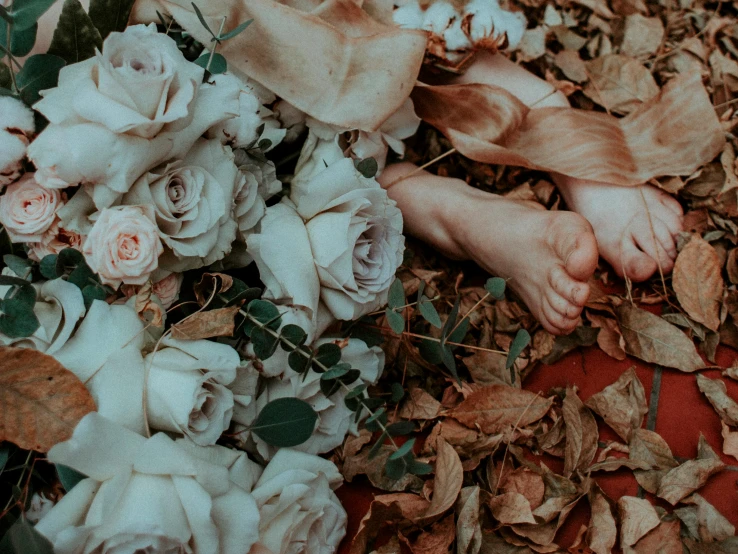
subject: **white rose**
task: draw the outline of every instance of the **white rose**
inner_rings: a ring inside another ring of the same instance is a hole
[[[237,352],[230,346],[205,340],[188,341],[164,338],[159,349],[147,355],[144,361],[148,368],[147,393],[147,414],[150,425],[156,429],[183,434],[200,446],[212,445],[229,426],[233,412],[233,394],[226,386],[235,379],[240,360]]]
[[[265,379],[263,390],[250,410],[244,413],[248,416],[242,420],[234,414],[234,422],[248,427],[267,403],[280,398],[295,397],[305,401],[318,413],[318,424],[311,437],[306,442],[292,448],[311,454],[318,454],[327,452],[341,445],[354,421],[354,414],[344,403],[348,390],[362,382],[366,384],[375,384],[384,367],[384,354],[380,347],[369,348],[361,339],[350,339],[342,350],[341,361],[360,371],[360,380],[346,388],[341,388],[328,398],[324,395],[320,388],[321,374],[311,370],[304,376],[290,370],[287,377]],[[266,460],[272,458],[277,450],[266,443],[256,435],[251,434],[251,439],[254,443],[259,454]],[[335,339],[324,338],[312,345],[316,348],[323,344],[332,343]],[[239,438],[243,443],[247,438],[243,433]]]
[[[19,100],[6,96],[0,96],[0,188],[14,181],[23,173],[23,162],[29,142],[35,128],[33,112]]]
[[[72,489],[36,526],[36,530],[51,541],[57,554],[140,552],[171,554],[186,552],[218,554],[246,554],[257,539],[260,516],[253,497],[238,484],[235,463],[229,467],[220,463],[229,459],[227,453],[208,451],[194,456],[191,448],[175,442],[161,432],[148,439],[118,426],[93,412],[82,419],[70,440],[53,447],[48,456],[50,461],[66,465],[89,476]]]
[[[79,287],[60,279],[54,279],[39,285],[33,285],[37,290],[37,300],[34,306],[34,313],[39,320],[40,326],[30,337],[22,338],[10,338],[0,333],[0,343],[6,346],[27,347],[52,355],[65,345],[72,334],[78,321],[85,313],[84,301]],[[2,290],[3,297],[6,290]]]
[[[0,199],[0,221],[7,231],[12,242],[36,242],[41,240],[43,233],[51,227],[55,220],[56,210],[64,204],[59,191],[46,189],[39,184],[32,173],[24,176],[20,181],[8,186],[6,192]]]
[[[34,242],[28,243],[28,258],[38,262],[48,255],[58,254],[63,250],[67,248],[72,248],[81,252],[85,237],[73,231],[63,228],[61,220],[58,217],[54,222],[41,236],[38,242]]]
[[[306,127],[306,114],[284,100],[279,100],[274,107],[275,117],[279,120],[280,126],[286,130],[284,142],[288,144],[294,142],[302,133]]]
[[[338,546],[346,531],[347,514],[333,490],[342,484],[343,478],[333,463],[322,458],[289,449],[281,449],[267,466],[252,492],[260,511],[259,543],[275,554],[331,554],[337,551]]]
[[[180,163],[155,169],[139,178],[122,200],[122,204],[151,206],[161,239],[167,248],[159,261],[159,267],[170,272],[181,272],[211,264],[220,259],[231,250],[231,245],[236,236],[236,223],[233,217],[234,195],[244,186],[245,178],[235,165],[233,151],[214,140],[200,139]]]
[[[182,157],[208,128],[237,114],[239,88],[231,84],[201,84],[204,69],[185,60],[173,39],[156,31],[154,24],[130,26],[122,33],[111,33],[104,43],[102,52],[95,57],[61,69],[58,87],[43,92],[43,98],[34,107],[50,120],[50,124],[29,147],[28,155],[38,168],[38,181],[48,188],[60,188],[81,183],[92,187],[91,194],[98,208],[112,206],[144,172],[165,161]]]
[[[158,266],[158,260],[163,250],[157,227],[154,221],[153,208],[149,204],[140,206],[120,206],[102,210],[84,242],[83,252],[90,268],[99,275],[102,282],[117,288],[122,284],[144,284],[151,274]]]
[[[249,238],[248,247],[259,269],[267,298],[285,300],[292,304],[307,307],[312,315],[317,312],[318,296],[335,318],[347,320],[355,319],[376,309],[386,302],[389,287],[401,262],[404,248],[401,211],[374,179],[366,179],[358,173],[350,159],[341,159],[307,182],[293,183],[291,194],[295,209],[285,202],[269,208],[261,223],[260,231]]]
[[[144,326],[133,308],[127,305],[109,305],[103,301],[95,300],[72,337],[53,355],[63,366],[74,373],[85,385],[91,393],[100,414],[138,433],[144,434],[143,397],[145,371],[141,349],[144,343]]]

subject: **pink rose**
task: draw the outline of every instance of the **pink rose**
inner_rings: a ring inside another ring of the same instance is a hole
[[[90,268],[98,274],[102,282],[117,288],[121,283],[143,285],[158,266],[158,257],[164,251],[154,219],[153,209],[149,206],[119,206],[102,210],[92,228],[84,244],[83,252]]]
[[[56,218],[54,222],[42,235],[38,242],[33,242],[28,244],[28,257],[35,261],[40,261],[47,255],[57,254],[67,248],[72,248],[81,251],[84,240],[83,236],[73,231],[62,228],[60,219]]]
[[[37,183],[33,174],[26,174],[21,180],[7,187],[5,195],[0,198],[0,221],[5,227],[11,240],[15,242],[37,242],[41,240],[43,233],[51,227],[55,220],[55,211],[63,205],[61,194],[58,190],[46,189]]]
[[[152,292],[158,296],[165,310],[170,308],[178,298],[180,289],[183,279],[183,274],[179,273],[173,273],[168,276],[154,283],[152,287]]]

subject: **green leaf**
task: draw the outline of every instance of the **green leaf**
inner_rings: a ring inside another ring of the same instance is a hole
[[[288,365],[295,371],[300,374],[305,373],[309,369],[312,358],[311,354],[312,350],[304,345],[290,353],[288,357]]]
[[[67,466],[60,464],[56,464],[55,466],[60,480],[66,492],[70,492],[79,482],[87,478],[87,476]]]
[[[94,300],[99,300],[104,301],[107,297],[109,293],[104,286],[100,285],[94,285],[90,284],[81,289],[84,302],[86,310],[90,308]]]
[[[391,285],[389,289],[388,298],[388,306],[393,309],[397,309],[401,308],[406,305],[406,299],[403,286],[401,281],[396,278]]]
[[[429,464],[415,460],[408,463],[408,472],[414,475],[419,476],[430,474],[433,470],[433,466]]]
[[[59,275],[56,270],[56,266],[58,257],[56,254],[51,254],[46,256],[41,260],[40,265],[40,271],[43,277],[50,279],[56,279]]]
[[[466,336],[470,323],[469,318],[467,317],[457,324],[455,329],[446,339],[448,342],[461,343]],[[457,346],[451,346],[452,351],[457,348]]]
[[[13,20],[14,27],[21,30],[26,29],[36,24],[40,17],[54,4],[56,0],[13,0],[11,12]]]
[[[38,54],[30,57],[26,60],[22,68],[16,76],[16,80],[18,87],[20,96],[23,102],[30,106],[40,98],[39,91],[55,87],[57,84],[59,71],[66,65],[64,60],[58,56],[47,54]]]
[[[15,298],[11,300],[3,300],[0,305],[0,309],[3,313],[0,316],[0,332],[10,338],[24,338],[32,335],[38,328],[40,324],[31,307],[24,303],[17,301]]]
[[[7,24],[13,24],[13,20],[12,17],[6,8],[1,4],[0,5],[0,18],[4,20]]]
[[[267,329],[255,328],[252,332],[250,337],[254,348],[254,352],[259,359],[264,360],[268,359],[274,354],[279,343],[279,339],[271,334]]]
[[[12,78],[10,68],[4,63],[0,61],[0,94],[5,95],[13,94],[10,90],[12,86]]]
[[[459,384],[461,384],[461,382],[457,372],[457,369],[455,359],[451,349],[448,345],[444,344],[440,344],[440,350],[441,358],[444,364]]]
[[[421,341],[419,348],[419,352],[424,359],[430,363],[435,365],[439,364],[443,361],[440,344],[438,342],[425,339]]]
[[[399,402],[405,395],[404,389],[400,383],[394,382],[391,386],[391,402],[395,403]]]
[[[227,62],[224,56],[218,53],[213,54],[211,62],[210,57],[210,53],[206,52],[196,59],[194,63],[207,70],[214,75],[225,73],[227,70]],[[210,61],[210,67],[207,66]]]
[[[451,332],[454,328],[456,324],[457,319],[460,306],[460,302],[461,296],[458,294],[451,311],[450,312],[442,329],[441,334],[442,344],[446,340]]]
[[[309,404],[299,399],[290,397],[273,400],[265,405],[249,429],[268,444],[278,447],[292,447],[303,443],[309,439],[313,432],[318,416]]]
[[[388,307],[385,311],[386,317],[392,331],[397,334],[402,334],[404,330],[405,326],[405,321],[402,315],[396,312],[389,308]]]
[[[216,36],[210,28],[205,20],[203,15],[198,6],[193,2],[192,1],[192,5],[195,12],[200,22],[213,38],[217,37]]]
[[[384,471],[386,476],[390,479],[394,480],[398,480],[404,477],[408,471],[408,462],[403,458],[398,459],[388,459],[385,463]]]
[[[371,178],[375,177],[378,171],[378,164],[375,159],[370,157],[359,161],[356,165],[356,169],[366,178]]]
[[[524,348],[530,344],[531,338],[529,333],[524,329],[520,329],[517,333],[510,347],[506,363],[506,368],[510,369],[513,365],[516,359],[524,349]]]
[[[31,283],[22,279],[17,279],[21,283],[12,286],[6,293],[3,302],[14,302],[25,306],[32,312],[36,301],[36,290]]]
[[[314,362],[318,362],[327,368],[329,368],[335,365],[340,361],[341,355],[341,350],[339,346],[333,343],[327,343],[319,346],[315,353],[314,353],[313,370],[320,373],[326,370],[319,366]]]
[[[504,299],[504,294],[506,287],[506,281],[499,277],[494,277],[488,279],[485,284],[485,289],[490,295],[499,300]]]
[[[368,418],[366,420],[364,424],[365,428],[371,432],[375,432],[380,430],[382,426],[386,424],[387,420],[387,415],[385,407],[381,407],[381,408]]]
[[[321,375],[321,380],[329,380],[338,379],[344,376],[348,373],[351,368],[350,364],[344,362],[337,364],[327,371]]]
[[[440,329],[442,326],[442,322],[438,313],[435,307],[427,297],[423,296],[419,303],[419,310],[422,316],[433,326]]]
[[[29,281],[31,280],[32,262],[25,258],[23,258],[10,254],[3,255],[3,261],[18,277],[23,278]]]
[[[373,445],[368,454],[368,460],[373,460],[380,451],[383,444],[389,435],[384,431],[377,440],[377,442]]]
[[[94,56],[96,49],[102,50],[102,39],[100,33],[93,23],[90,17],[85,11],[79,0],[65,0],[61,14],[49,48],[48,53],[58,56],[70,64],[78,63]]]
[[[242,23],[232,30],[218,37],[220,41],[224,41],[233,38],[245,30],[253,21],[253,18]]]
[[[122,32],[126,28],[131,11],[136,0],[90,0],[89,9],[89,17],[98,31],[103,40],[112,32]]]
[[[262,324],[274,330],[278,330],[281,323],[280,314],[276,306],[270,302],[260,299],[256,299],[249,302],[247,310],[248,313]]]
[[[293,324],[287,324],[280,331],[280,343],[282,348],[288,352],[292,352],[295,348],[304,344],[307,339],[307,333],[300,327]]]
[[[38,24],[34,24],[26,29],[20,29],[15,26],[12,27],[10,50],[13,55],[19,57],[27,55],[32,49],[35,43],[37,34]],[[7,46],[7,25],[0,22],[0,45]]]
[[[389,456],[389,460],[397,460],[403,457],[409,453],[411,453],[413,447],[415,443],[415,437],[408,440]]]
[[[398,436],[405,435],[409,434],[413,432],[415,428],[415,424],[410,421],[401,421],[393,423],[387,427],[387,430],[391,436]]]
[[[10,528],[0,542],[0,554],[54,554],[54,550],[52,544],[43,536],[22,516]]]

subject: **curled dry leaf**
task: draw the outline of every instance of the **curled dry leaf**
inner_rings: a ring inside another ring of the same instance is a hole
[[[81,381],[52,357],[32,349],[5,347],[0,347],[0,441],[5,440],[13,443],[23,449],[46,452],[54,445],[70,438],[77,423],[87,414],[96,409],[93,399]]]
[[[233,286],[233,278],[227,274],[219,273],[204,273],[198,282],[194,286],[194,290],[197,301],[200,306],[204,306],[213,294],[217,294],[222,292],[226,292]]]
[[[469,428],[479,428],[483,433],[490,434],[499,433],[512,426],[524,427],[542,418],[549,410],[553,402],[553,398],[544,398],[531,392],[501,385],[491,385],[480,389],[472,393],[454,409],[447,414]]]
[[[531,509],[536,509],[543,503],[546,487],[542,476],[539,474],[523,466],[505,474],[502,482],[499,488],[503,492],[512,492],[519,493],[527,499]]]
[[[585,404],[596,413],[624,440],[628,441],[633,430],[640,427],[644,417],[648,411],[644,388],[635,371],[634,366],[622,373],[617,381],[589,398]]]
[[[524,523],[537,524],[533,515],[530,504],[525,496],[516,492],[506,492],[490,499],[488,505],[495,519],[504,525],[520,524]]]
[[[590,465],[596,454],[599,436],[597,424],[592,413],[581,401],[578,396],[575,388],[567,388],[563,404],[562,412],[566,427],[566,437],[564,475],[569,476],[576,471],[582,472]]]
[[[135,298],[135,310],[141,320],[155,327],[163,327],[164,323],[165,311],[161,304],[152,299],[153,287],[151,281],[147,281],[137,292]]]
[[[415,494],[403,493],[392,494],[376,496],[372,502],[368,512],[360,522],[358,531],[351,544],[348,554],[365,554],[370,539],[376,536],[380,528],[390,523],[395,523],[405,520],[414,520],[427,510],[429,505],[428,501]]]
[[[457,505],[458,513],[458,518],[456,526],[457,554],[477,554],[480,550],[482,539],[482,531],[479,519],[480,513],[480,487],[476,486],[465,487],[461,491]]]
[[[433,494],[430,504],[425,512],[413,520],[421,526],[435,520],[453,506],[460,492],[463,481],[463,468],[459,457],[454,448],[441,438],[436,441],[437,453],[434,471],[435,475]]]
[[[660,519],[654,507],[648,500],[630,496],[623,496],[618,501],[618,509],[621,521],[620,538],[621,547],[625,550],[626,548],[634,545],[645,535],[660,524]]]
[[[725,465],[701,434],[698,450],[698,457],[694,460],[689,460],[668,472],[661,480],[657,495],[673,505],[682,499],[703,486],[711,476],[723,469]]]
[[[413,542],[405,541],[409,548],[412,554],[435,554],[448,551],[455,538],[455,528],[454,515],[451,514],[432,525],[430,530],[422,532]]]
[[[646,101],[658,95],[659,89],[650,71],[637,60],[623,55],[612,54],[598,57],[586,63],[590,81],[583,91],[589,98],[609,111],[621,114],[630,113]]]
[[[721,435],[723,439],[723,453],[732,456],[738,460],[738,431],[733,431],[723,422],[721,422]]]
[[[235,317],[239,310],[239,306],[232,306],[228,307],[198,312],[185,319],[171,328],[172,338],[176,339],[193,340],[224,336],[229,337],[233,335],[235,326]]]
[[[724,423],[731,426],[738,426],[738,403],[728,396],[727,392],[727,388],[724,382],[718,379],[710,379],[698,373],[697,378],[697,383],[700,390],[707,398]]]
[[[624,304],[615,310],[626,345],[626,352],[647,362],[654,363],[688,372],[692,372],[705,367],[704,362],[698,354],[693,342],[678,328],[657,316],[628,304]]]
[[[599,347],[608,355],[618,360],[624,360],[626,357],[625,346],[625,342],[616,320],[598,314],[590,313],[587,316],[594,328],[601,329],[597,336],[597,342]]]
[[[441,404],[432,396],[421,388],[416,387],[410,389],[407,400],[404,403],[399,413],[400,417],[413,420],[427,420],[434,419],[438,416],[441,409]]]
[[[712,246],[698,235],[694,235],[678,255],[673,270],[672,284],[678,300],[680,304],[692,319],[703,324],[711,330],[716,331],[720,324],[720,310],[722,303],[724,284],[721,273],[722,265],[719,255]]]
[[[633,432],[630,442],[629,458],[634,461],[648,464],[653,469],[647,470],[634,470],[634,475],[639,484],[648,491],[655,494],[659,488],[663,477],[672,469],[679,465],[668,445],[661,436],[654,432],[644,429],[637,429]]]
[[[652,554],[657,551],[660,554],[683,554],[683,548],[680,536],[680,523],[678,519],[667,521],[662,521],[656,528],[652,530],[637,542],[631,552],[638,554]]]
[[[590,505],[591,517],[586,536],[586,542],[590,549],[596,554],[610,554],[615,544],[617,537],[617,527],[613,511],[614,506],[610,500],[597,485],[593,485],[588,495]]]
[[[646,470],[651,469],[650,465],[643,461],[632,460],[625,458],[608,457],[604,460],[596,463],[587,468],[587,472],[608,471],[615,471],[622,468]]]
[[[683,499],[682,503],[691,505],[686,507],[676,508],[675,513],[682,521],[692,535],[704,542],[708,542],[719,541],[735,535],[735,528],[723,515],[719,513],[715,507],[699,494],[694,493],[688,497]]]

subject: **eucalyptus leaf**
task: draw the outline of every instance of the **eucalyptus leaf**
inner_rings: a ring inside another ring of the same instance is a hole
[[[12,77],[10,68],[4,63],[0,61],[0,94],[13,94],[10,90],[12,86]]]
[[[0,542],[0,554],[54,554],[54,550],[52,544],[34,528],[35,527],[22,516],[9,529]]]
[[[27,280],[31,281],[32,262],[25,258],[23,258],[10,254],[3,255],[3,261],[7,267],[8,267],[18,276]]]
[[[215,33],[211,30],[206,21],[201,11],[193,1],[191,4],[200,22],[213,38],[216,37]]]
[[[393,309],[399,309],[403,307],[406,303],[406,297],[404,292],[404,288],[400,279],[395,279],[392,283],[389,289],[388,296],[388,306]]]
[[[456,325],[460,304],[461,297],[458,294],[457,297],[452,308],[452,309],[448,315],[441,332],[441,336],[442,342],[446,342],[445,341]]]
[[[425,339],[421,341],[419,348],[419,352],[424,359],[430,363],[436,365],[442,363],[443,359],[440,344],[435,341]]]
[[[408,472],[414,475],[419,476],[430,474],[433,470],[433,466],[429,464],[415,460],[414,460],[408,464]]]
[[[326,367],[329,368],[335,365],[340,361],[341,355],[341,349],[336,344],[330,343],[326,343],[319,346],[314,355],[313,368],[314,371],[321,373],[325,370],[316,363],[317,362]]]
[[[411,453],[413,447],[415,443],[415,438],[411,438],[403,444],[394,452],[389,456],[389,460],[397,460],[403,457],[409,453]]]
[[[11,287],[6,293],[3,302],[14,302],[27,307],[32,312],[36,301],[36,289],[27,281],[21,279],[21,284]]]
[[[211,74],[215,75],[225,73],[227,70],[227,62],[224,56],[218,53],[214,53],[211,60],[211,52],[205,52],[193,62],[206,70]]]
[[[251,431],[268,444],[278,447],[292,447],[303,443],[309,439],[313,432],[318,418],[317,414],[309,404],[299,399],[287,397],[274,400],[265,405],[250,428]]]
[[[99,300],[104,301],[108,295],[108,291],[101,285],[94,285],[90,284],[81,289],[84,302],[86,309],[90,308],[94,300]]]
[[[303,345],[289,354],[288,359],[288,365],[296,372],[301,374],[307,372],[312,361],[311,350],[310,348]]]
[[[440,329],[442,326],[442,322],[438,313],[435,307],[427,297],[423,296],[418,304],[421,315],[433,326]]]
[[[66,492],[68,493],[81,481],[87,478],[87,476],[67,466],[60,464],[56,464],[55,466],[60,480]]]
[[[389,459],[385,462],[384,471],[385,475],[390,479],[396,481],[403,478],[408,472],[408,463],[403,457],[398,459]]]
[[[401,384],[397,382],[393,382],[391,386],[391,401],[395,403],[399,402],[405,395],[405,391]]]
[[[90,0],[89,9],[89,17],[98,31],[103,40],[112,32],[122,32],[126,28],[135,0]]]
[[[54,279],[60,275],[57,272],[56,267],[58,256],[55,254],[49,254],[41,260],[39,268],[42,276],[48,279]]]
[[[66,64],[65,60],[55,55],[47,54],[38,54],[29,57],[25,62],[22,68],[16,76],[16,82],[19,90],[19,94],[23,102],[30,106],[40,98],[39,91],[55,87],[57,85],[59,72]]]
[[[79,0],[65,0],[62,11],[49,48],[48,53],[58,56],[65,60],[67,64],[73,64],[94,57],[96,49],[102,50],[102,39],[100,33],[89,16],[85,11]]]
[[[54,4],[56,0],[13,0],[11,12],[14,28],[21,30],[26,29],[36,24],[40,17]]]
[[[383,444],[388,437],[388,434],[385,430],[380,436],[370,450],[368,454],[368,460],[371,460],[376,457],[379,453]]]
[[[37,330],[40,325],[39,321],[33,311],[33,307],[29,307],[26,303],[5,299],[0,304],[0,309],[3,313],[0,316],[0,332],[10,338],[24,338],[30,336]]]
[[[218,37],[220,41],[224,41],[233,38],[245,30],[253,21],[253,18],[240,24],[235,28],[228,32]]]
[[[521,353],[525,347],[529,345],[531,340],[530,334],[524,329],[520,329],[517,333],[510,347],[506,363],[506,368],[510,369],[513,365],[516,359]]]
[[[271,334],[267,329],[259,328],[255,328],[251,334],[251,339],[254,348],[254,352],[259,359],[266,360],[274,354],[279,343],[279,339]]]
[[[402,334],[404,330],[405,326],[405,321],[402,315],[391,309],[387,308],[385,312],[386,317],[392,331],[397,334]]]
[[[375,159],[370,157],[359,161],[356,165],[356,169],[366,178],[371,178],[375,177],[378,171],[378,164]]]
[[[280,343],[282,348],[291,353],[295,348],[304,344],[307,339],[307,333],[300,327],[293,324],[287,324],[280,331]]]
[[[339,379],[347,374],[351,368],[349,363],[339,363],[334,366],[330,369],[321,375],[321,380],[328,380]]]
[[[247,309],[248,313],[262,324],[274,330],[279,329],[281,322],[280,314],[276,306],[270,302],[260,299],[256,299],[249,302]]]
[[[499,277],[492,277],[487,280],[484,287],[487,292],[496,299],[500,300],[504,299],[504,294],[506,287],[506,281]]]
[[[9,48],[11,53],[18,58],[27,55],[32,49],[36,40],[38,25],[36,23],[25,29],[20,29],[16,26],[11,27],[11,39]],[[6,47],[8,46],[7,36],[8,26],[0,22],[0,44]]]

